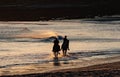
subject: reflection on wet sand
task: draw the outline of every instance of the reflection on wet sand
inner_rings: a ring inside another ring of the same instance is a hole
[[[54,57],[56,58],[53,58],[53,65],[56,66],[61,66],[60,62],[59,61],[58,57]]]

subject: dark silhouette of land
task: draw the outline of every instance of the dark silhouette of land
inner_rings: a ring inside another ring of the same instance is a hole
[[[96,16],[101,16],[99,17],[106,15],[119,15],[120,13],[120,9],[119,0],[1,0],[0,3],[0,20],[6,21],[13,20],[19,21],[20,20],[24,20],[28,21],[33,20],[41,20],[58,19],[65,19],[82,18],[92,18]]]

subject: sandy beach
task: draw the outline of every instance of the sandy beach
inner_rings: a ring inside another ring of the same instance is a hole
[[[79,68],[67,69],[59,70],[55,70],[50,72],[42,73],[37,73],[29,74],[19,75],[15,75],[1,76],[2,77],[119,77],[120,75],[120,62],[115,62],[113,63],[108,63],[96,65],[85,67]]]

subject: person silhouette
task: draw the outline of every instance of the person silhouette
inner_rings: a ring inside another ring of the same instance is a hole
[[[61,48],[63,52],[63,56],[66,56],[67,52],[68,49],[69,51],[69,39],[68,41],[67,37],[66,35],[63,39],[63,42]]]
[[[60,50],[59,40],[56,38],[55,37],[53,48],[52,50],[54,54],[55,58],[57,58]]]

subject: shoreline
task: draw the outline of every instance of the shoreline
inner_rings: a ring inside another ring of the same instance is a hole
[[[19,75],[14,75],[0,76],[1,77],[119,77],[120,75],[119,71],[120,73],[120,64],[119,66],[120,62],[120,61],[117,62],[109,63],[94,65],[85,67],[75,68],[63,69],[51,71],[50,72],[40,73],[27,74]]]

